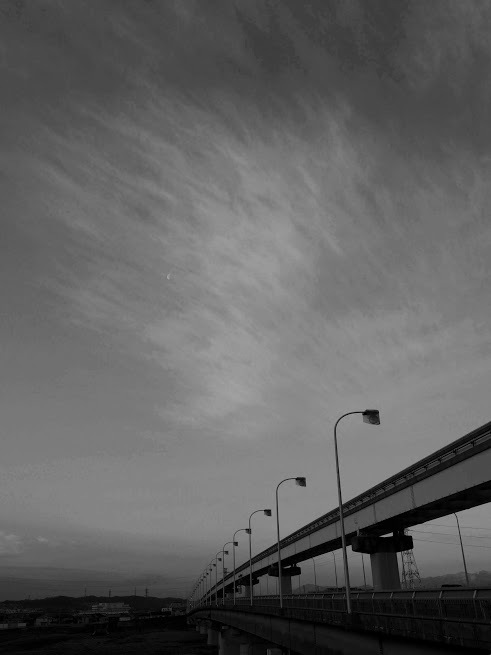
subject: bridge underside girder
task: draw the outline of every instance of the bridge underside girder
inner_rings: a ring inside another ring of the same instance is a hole
[[[388,520],[374,524],[367,532],[374,535],[380,536],[402,531],[406,528],[421,524],[431,520],[443,517],[454,512],[459,512],[491,501],[491,481],[469,491],[460,492],[452,496],[416,508]],[[341,548],[341,537],[305,550],[300,554],[282,558],[284,565],[292,565],[309,559]],[[255,569],[255,575],[260,576],[267,574],[268,566],[261,569]],[[356,534],[355,531],[346,534],[348,545]]]

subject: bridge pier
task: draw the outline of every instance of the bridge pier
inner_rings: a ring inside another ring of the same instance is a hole
[[[292,586],[291,579],[293,576],[297,576],[301,574],[301,570],[299,566],[293,565],[294,566],[284,567],[282,565],[281,586],[283,595],[292,595]],[[279,577],[278,572],[278,566],[277,564],[270,567],[268,571],[268,575],[274,577]]]
[[[219,642],[219,636],[220,632],[218,628],[208,627],[207,632],[207,645],[218,646]]]
[[[239,598],[250,598],[250,581],[248,577],[240,580],[239,585],[239,590],[235,597]],[[253,586],[259,583],[259,578],[253,578]]]
[[[393,552],[370,553],[370,558],[372,574],[373,586],[375,591],[386,589],[392,590],[401,588],[400,577],[397,557],[397,553]]]
[[[394,533],[392,537],[380,537],[373,535],[360,535],[353,537],[351,542],[352,550],[355,552],[370,554],[372,573],[373,586],[375,591],[384,590],[395,590],[401,588],[397,554],[399,552],[412,549],[413,545],[413,540],[411,536],[400,533]]]
[[[223,629],[219,636],[219,655],[268,655],[268,650],[275,648],[275,645],[260,639],[240,630],[232,628]],[[278,651],[281,653],[281,649]]]

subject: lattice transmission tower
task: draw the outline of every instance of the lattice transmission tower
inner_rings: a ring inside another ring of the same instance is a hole
[[[402,574],[402,587],[405,589],[413,589],[421,586],[421,580],[419,572],[412,549],[401,552]],[[407,529],[403,531],[405,535],[409,534]]]

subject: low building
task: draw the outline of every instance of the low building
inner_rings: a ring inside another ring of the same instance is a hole
[[[24,628],[28,627],[26,622],[10,622],[8,623],[0,623],[0,630],[15,629]]]
[[[49,625],[52,621],[52,618],[48,616],[40,616],[35,619],[35,625],[38,626],[45,626]]]
[[[99,603],[92,605],[92,612],[107,615],[120,615],[129,614],[130,610],[130,606],[122,602],[117,602],[113,603]]]
[[[171,603],[170,604],[171,614],[174,616],[184,615],[186,612],[186,607],[184,603],[178,602],[173,602]]]

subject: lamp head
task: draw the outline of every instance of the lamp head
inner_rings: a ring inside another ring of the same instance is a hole
[[[233,544],[234,547],[239,545],[237,541],[234,541]]]
[[[251,529],[247,528],[246,530],[245,528],[245,532],[250,535],[251,533]]]
[[[228,555],[229,554],[228,551],[229,550],[225,550],[223,551],[224,555]]]
[[[363,422],[375,425],[379,425],[380,423],[380,417],[379,410],[373,409],[368,409],[363,412],[362,413],[363,418]]]
[[[297,485],[302,487],[306,487],[306,478],[304,477],[297,477],[296,476],[295,481]]]
[[[263,512],[264,510],[264,515],[271,517],[272,515],[272,510],[270,509],[264,509]]]

